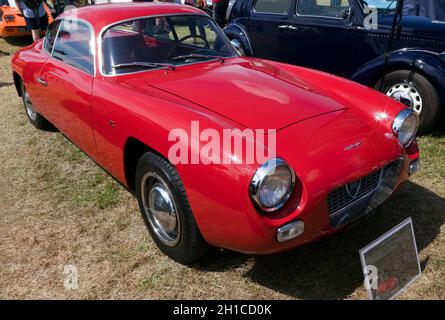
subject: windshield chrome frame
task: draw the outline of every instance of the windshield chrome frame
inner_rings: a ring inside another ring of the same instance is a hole
[[[98,67],[100,73],[102,77],[112,77],[129,75],[137,73],[148,72],[153,71],[166,70],[163,67],[159,68],[147,69],[119,74],[108,74],[104,73],[103,66],[104,60],[103,41],[103,37],[105,33],[111,28],[120,24],[127,22],[153,18],[165,17],[186,16],[205,18],[210,19],[214,25],[218,28],[224,41],[228,47],[233,49],[233,55],[226,58],[228,59],[238,57],[241,55],[235,50],[227,37],[223,31],[209,16],[205,14],[191,13],[176,13],[174,14],[168,14],[152,15],[136,17],[131,18],[118,21],[108,25],[102,28],[97,39],[98,43]],[[211,61],[215,61],[219,59],[212,59],[179,65],[175,66],[177,68],[191,65],[201,63],[205,63]]]

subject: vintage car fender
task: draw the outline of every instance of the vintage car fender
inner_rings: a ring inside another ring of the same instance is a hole
[[[229,39],[231,40],[235,39],[239,41],[243,47],[243,48],[245,55],[249,56],[253,56],[253,49],[244,27],[239,24],[235,23],[230,23],[224,30],[224,32]]]
[[[445,58],[442,56],[434,52],[424,50],[408,49],[401,49],[391,53],[389,57],[387,69],[389,72],[402,69],[411,70],[415,73],[419,73],[428,79],[439,93],[445,91]],[[384,70],[385,58],[383,55],[367,63],[351,76],[350,79],[367,86],[374,86],[383,75]],[[441,103],[445,104],[445,97],[440,95]]]

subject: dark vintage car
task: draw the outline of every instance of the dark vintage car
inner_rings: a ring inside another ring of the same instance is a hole
[[[381,89],[381,80],[385,74],[383,92],[413,108],[421,117],[420,131],[425,132],[430,131],[435,125],[445,104],[445,23],[429,17],[408,15],[403,16],[400,36],[394,41],[389,57],[389,62],[385,68],[385,55],[391,33],[395,9],[397,1],[377,0],[293,0],[237,0],[231,12],[228,26],[225,31],[229,38],[235,42],[245,54],[317,69],[351,79],[365,85]],[[365,5],[378,7],[377,29],[365,28]]]

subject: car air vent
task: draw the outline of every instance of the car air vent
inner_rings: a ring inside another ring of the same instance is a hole
[[[328,205],[329,215],[332,215],[343,209],[363,197],[372,192],[376,190],[379,185],[382,170],[380,169],[356,181],[340,187],[336,189],[329,194],[327,199]]]

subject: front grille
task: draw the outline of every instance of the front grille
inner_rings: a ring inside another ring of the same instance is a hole
[[[380,179],[382,170],[380,169],[362,178],[361,179],[347,185],[342,186],[336,189],[329,194],[327,199],[328,205],[329,215],[332,215],[336,213],[345,208],[364,196],[376,190],[379,184]]]

